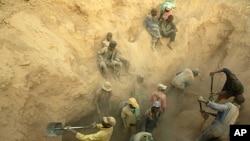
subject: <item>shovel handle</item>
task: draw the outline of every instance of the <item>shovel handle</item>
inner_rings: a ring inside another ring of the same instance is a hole
[[[213,98],[214,95],[213,90],[213,76],[211,76],[211,82],[210,93],[209,100],[211,101],[215,100]]]
[[[213,78],[215,77],[211,76],[211,81],[210,94],[214,93],[213,92]]]
[[[200,110],[204,110],[202,108],[202,105],[200,101],[197,102],[199,102]]]
[[[87,129],[92,127],[90,126],[82,126],[78,127],[71,127],[68,129]],[[54,128],[54,130],[67,130],[65,126],[64,128]]]
[[[78,127],[70,127],[70,129],[87,129],[92,127],[90,126],[82,126]]]

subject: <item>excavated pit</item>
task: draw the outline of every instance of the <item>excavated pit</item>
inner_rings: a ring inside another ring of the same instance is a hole
[[[186,89],[185,97],[181,105],[182,109],[172,103],[176,97],[168,96],[169,106],[167,112],[163,115],[159,125],[154,131],[155,140],[161,140],[194,141],[200,133],[200,126],[203,120],[199,113],[198,96],[201,95],[207,98],[210,92],[210,81],[209,72],[217,70],[223,67],[227,67],[231,69],[245,86],[245,96],[246,100],[240,113],[238,124],[249,124],[249,94],[250,43],[250,5],[249,0],[234,1],[230,0],[212,0],[204,2],[203,0],[194,0],[186,1],[176,0],[176,9],[173,10],[174,22],[178,29],[173,51],[169,50],[166,45],[168,39],[163,40],[164,44],[158,48],[156,52],[152,52],[150,42],[151,38],[145,29],[143,20],[152,7],[160,7],[161,1],[150,0],[146,1],[136,0],[108,0],[104,2],[100,0],[86,2],[79,0],[32,0],[26,1],[0,0],[0,32],[5,34],[0,34],[0,92],[1,96],[0,105],[0,132],[1,140],[8,141],[33,141],[37,139],[47,141],[61,141],[76,140],[71,133],[65,132],[62,136],[54,137],[46,137],[45,128],[49,122],[57,121],[69,125],[85,125],[95,120],[95,108],[92,101],[95,92],[105,80],[101,76],[96,63],[96,51],[101,48],[101,43],[107,32],[113,32],[113,37],[118,43],[118,48],[126,58],[131,61],[131,69],[136,74],[143,74],[145,78],[146,92],[147,98],[155,90],[158,83],[168,84],[176,72],[184,68],[197,68],[201,70],[202,76],[196,79],[193,85]],[[136,76],[126,75],[124,70],[121,77],[122,83],[113,79],[109,80],[112,84],[113,96],[111,100],[114,105],[112,115],[117,117],[118,122],[111,140],[116,141],[121,139],[118,104],[130,96],[130,92]],[[215,75],[214,91],[219,91],[224,83],[226,77],[222,74]],[[79,130],[84,133],[91,133],[95,130]],[[203,125],[203,129],[211,122],[211,118]]]

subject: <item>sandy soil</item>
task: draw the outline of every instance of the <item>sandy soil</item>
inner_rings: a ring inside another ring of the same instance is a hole
[[[249,0],[234,1],[230,0],[212,0],[204,2],[203,0],[192,0],[186,1],[176,0],[177,7],[173,10],[174,20],[178,29],[174,50],[169,50],[166,45],[168,39],[164,39],[164,45],[160,46],[155,53],[150,50],[150,42],[151,38],[145,29],[143,20],[152,7],[159,7],[162,1],[149,0],[145,1],[137,0],[95,0],[86,2],[81,0],[0,0],[0,48],[0,92],[1,96],[0,103],[0,136],[2,141],[34,141],[38,139],[46,141],[74,140],[71,135],[53,137],[47,137],[44,130],[48,122],[55,121],[71,124],[87,124],[91,121],[94,108],[92,103],[94,91],[104,82],[97,67],[96,60],[96,52],[101,47],[101,43],[107,32],[113,32],[113,37],[118,43],[118,49],[130,60],[134,74],[145,74],[146,95],[150,95],[159,82],[168,85],[171,79],[178,70],[185,68],[197,68],[201,70],[202,76],[196,79],[193,85],[186,90],[184,109],[174,118],[168,117],[172,113],[166,113],[162,118],[161,123],[154,133],[157,140],[168,138],[172,140],[191,141],[195,139],[199,133],[199,126],[203,121],[199,114],[199,108],[196,100],[198,96],[202,95],[207,98],[210,92],[210,81],[209,72],[225,67],[229,68],[235,73],[245,86],[245,94],[246,101],[239,117],[238,124],[250,124],[249,117],[249,91],[250,45],[250,4]],[[114,95],[112,101],[114,105],[127,98],[135,77],[129,76],[122,72],[122,83],[111,79]],[[215,76],[214,91],[219,91],[226,79],[222,73]],[[112,140],[116,141],[119,136],[119,128],[117,126]],[[117,115],[115,107],[113,115]],[[171,95],[169,100],[171,108]],[[206,121],[205,127],[210,122]]]

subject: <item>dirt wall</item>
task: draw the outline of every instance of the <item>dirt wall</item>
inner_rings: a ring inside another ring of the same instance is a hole
[[[55,121],[67,122],[77,120],[84,116],[90,111],[94,110],[92,103],[94,90],[101,85],[104,80],[101,76],[96,63],[96,52],[101,47],[101,43],[107,32],[112,32],[114,40],[118,41],[118,48],[131,62],[131,68],[134,74],[145,74],[145,81],[148,88],[148,96],[159,82],[168,85],[175,72],[183,68],[200,68],[202,74],[187,91],[190,95],[190,102],[186,107],[196,114],[197,108],[193,102],[199,95],[208,96],[210,84],[209,72],[225,66],[232,69],[245,86],[246,99],[249,99],[248,93],[249,75],[249,33],[250,5],[248,0],[235,1],[229,0],[212,0],[208,1],[196,0],[184,1],[176,0],[176,9],[173,10],[174,20],[178,29],[174,50],[169,50],[166,45],[168,39],[164,39],[164,44],[154,53],[150,48],[150,42],[151,38],[145,29],[143,20],[152,7],[158,7],[162,1],[150,0],[146,1],[136,0],[131,1],[127,0],[95,0],[86,2],[81,0],[46,0],[42,1],[36,0],[22,1],[24,0],[0,0],[0,33],[0,59],[0,91],[1,95],[0,106],[0,135],[4,141],[18,140],[22,141],[47,140],[61,140],[60,136],[52,139],[45,136],[45,127],[48,122]],[[128,92],[135,77],[125,75],[121,78],[123,83],[111,79],[114,95],[113,99],[125,99],[129,96]],[[223,75],[217,75],[215,85],[215,90],[219,90],[224,80]],[[245,108],[242,112],[241,123],[249,123],[248,118],[249,109]]]

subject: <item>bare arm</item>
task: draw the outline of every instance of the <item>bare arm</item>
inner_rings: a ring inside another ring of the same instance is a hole
[[[210,76],[212,76],[216,73],[224,72],[223,71],[223,69],[218,70],[213,72],[210,72]]]
[[[105,51],[105,48],[101,48],[103,49],[100,49],[97,53],[98,60],[101,61],[103,60],[103,55]]]
[[[126,117],[126,114],[124,110],[125,107],[124,106],[121,112],[121,116],[123,123],[124,128],[126,128],[126,119],[125,121]]]

